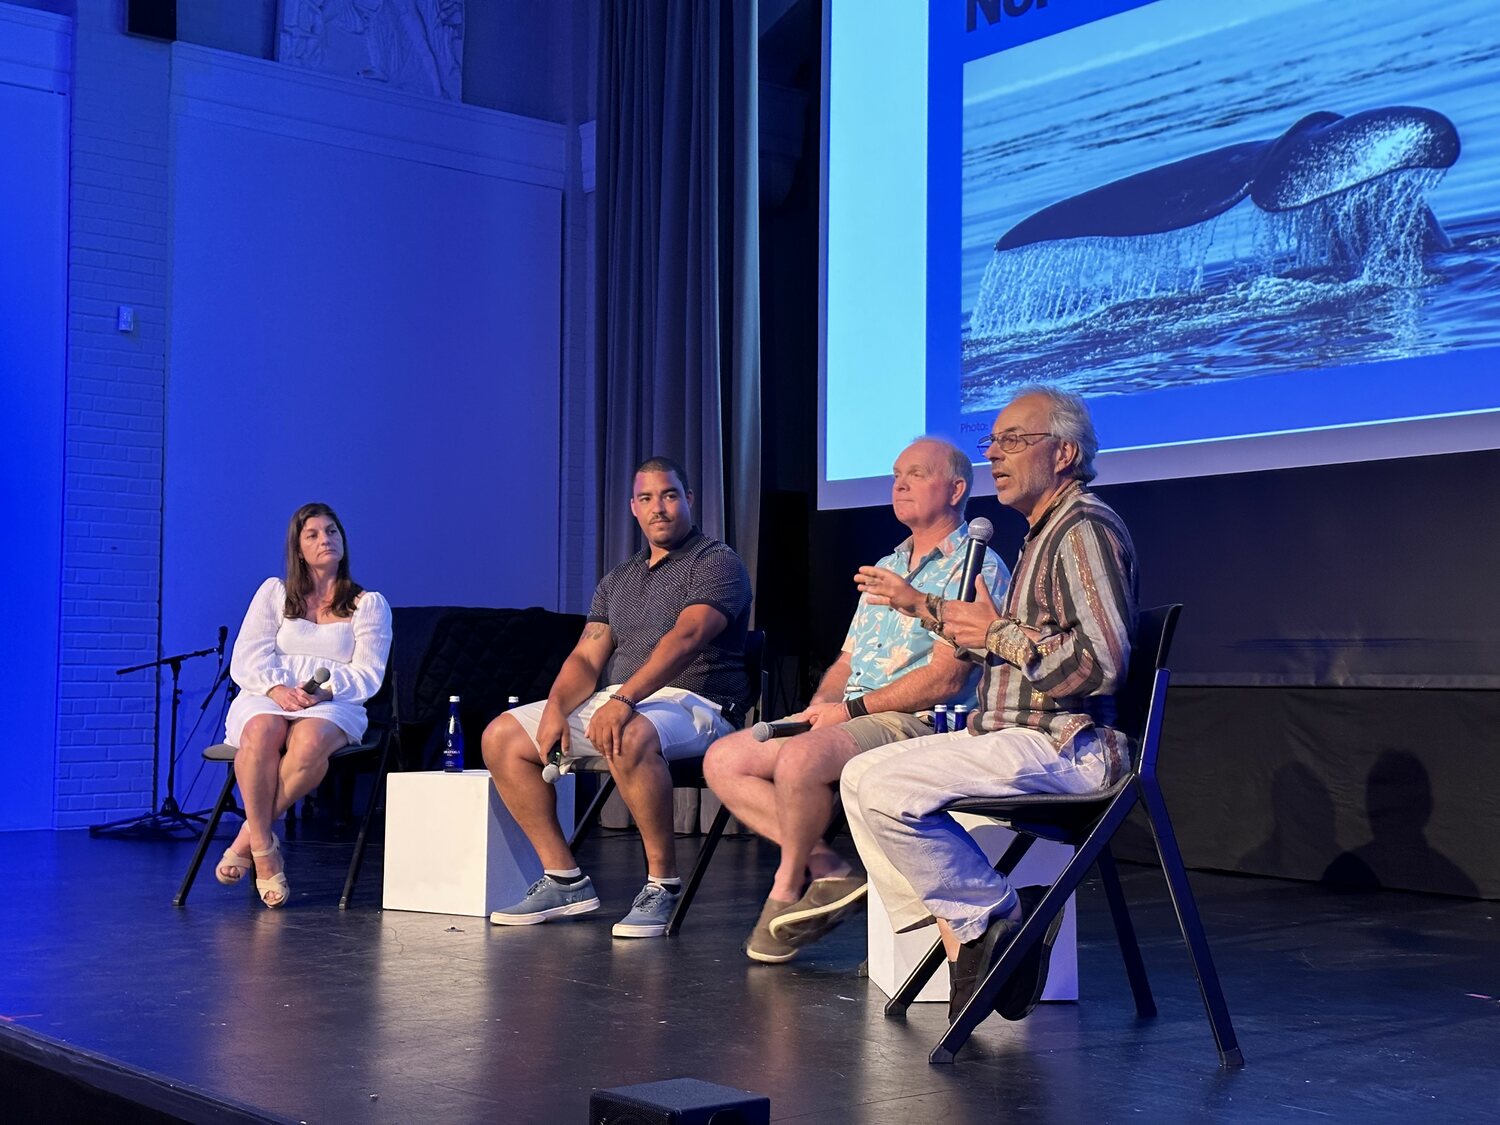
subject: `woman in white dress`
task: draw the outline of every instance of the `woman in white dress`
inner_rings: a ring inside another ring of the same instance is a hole
[[[230,674],[241,690],[228,710],[225,741],[238,749],[233,763],[245,811],[245,824],[215,869],[219,883],[235,884],[253,869],[259,896],[267,907],[279,907],[289,899],[289,886],[273,822],[324,778],[331,753],[362,738],[368,722],[364,704],[382,684],[391,641],[391,614],[386,598],[351,581],[343,525],[329,506],[314,502],[298,509],[289,523],[286,544],[286,579],[267,578],[252,600],[234,646]]]

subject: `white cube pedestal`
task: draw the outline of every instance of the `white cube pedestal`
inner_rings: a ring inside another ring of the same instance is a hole
[[[383,908],[481,917],[519,900],[541,869],[533,848],[509,814],[485,770],[467,770],[461,773],[430,772],[392,773],[387,781]],[[574,801],[573,777],[564,775],[557,784],[558,815],[565,836],[572,832]]]
[[[872,883],[868,897],[868,977],[888,996],[894,995],[938,937],[937,929],[931,926],[903,934],[894,934],[884,905]],[[1066,905],[1063,922],[1051,955],[1043,1000],[1076,1000],[1078,996],[1075,902],[1071,897]],[[1013,885],[1050,885],[1072,856],[1074,849],[1040,839],[1033,845],[1010,878]],[[991,860],[999,859],[1014,837],[1014,833],[982,818],[959,814],[955,818],[969,832]],[[919,1002],[947,1002],[949,993],[948,971],[940,965],[915,999]]]

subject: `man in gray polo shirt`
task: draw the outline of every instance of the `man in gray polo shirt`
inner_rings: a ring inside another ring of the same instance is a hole
[[[482,736],[483,755],[501,798],[538,853],[545,871],[520,902],[490,915],[497,925],[530,925],[598,910],[600,902],[589,879],[579,869],[556,820],[554,791],[541,774],[549,751],[558,746],[565,757],[603,756],[638,826],[647,857],[647,881],[628,914],[611,931],[619,938],[662,936],[681,890],[675,856],[669,759],[702,755],[713,741],[739,727],[751,695],[742,656],[752,596],[746,567],[731,547],[703,535],[692,523],[692,496],[683,467],[667,457],[651,457],[636,468],[631,506],[648,546],[605,576],[597,587],[582,636],[561,669],[546,700],[510,710],[493,721]]]

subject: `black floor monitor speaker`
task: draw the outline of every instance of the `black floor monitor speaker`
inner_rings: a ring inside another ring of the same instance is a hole
[[[770,1125],[770,1103],[768,1097],[691,1078],[679,1078],[605,1090],[595,1090],[590,1099],[590,1125]]]

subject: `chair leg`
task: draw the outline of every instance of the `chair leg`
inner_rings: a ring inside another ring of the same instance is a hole
[[[230,801],[235,781],[233,766],[231,763],[227,769],[226,780],[209,820],[202,833],[182,883],[172,901],[173,906],[182,907],[192,887],[219,823]]]
[[[1238,1045],[1218,976],[1162,794],[1156,778],[1142,776],[1140,787],[1173,904],[1188,950],[1218,1050],[1222,1068],[1244,1066],[1243,1055]]]
[[[570,851],[574,849],[585,840],[600,818],[604,805],[615,789],[615,780],[612,775],[596,774],[599,780],[598,790],[583,815],[579,820],[568,842]]]
[[[918,963],[898,990],[885,1005],[884,1017],[890,1019],[903,1019],[910,1005],[928,981],[946,959],[940,939],[928,951]],[[994,865],[995,871],[1008,876],[1020,862],[1035,842],[1035,837],[1017,833]]]
[[[910,1005],[928,981],[946,959],[942,941],[938,939],[913,969],[906,980],[884,1006],[883,1014],[886,1019],[904,1019]]]
[[[846,831],[848,827],[847,818],[844,811],[841,799],[836,797],[834,811],[829,824],[822,836],[824,843],[831,845],[840,833]]]
[[[1051,920],[1065,905],[1135,803],[1136,795],[1134,789],[1128,789],[1115,798],[1088,836],[1079,846],[1056,880],[1044,895],[1036,910],[1010,942],[1000,960],[983,980],[928,1056],[930,1064],[951,1063],[978,1024],[992,1012],[994,1000],[1003,984],[1036,941],[1040,940]]]
[[[1000,960],[984,979],[929,1055],[929,1063],[952,1063],[958,1050],[965,1044],[976,1026],[992,1013],[995,998],[1003,984],[1032,946],[1041,939],[1046,928],[1058,911],[1062,910],[1087,869],[1069,864],[1057,883],[1047,891],[1037,909],[1010,942]]]
[[[382,750],[366,807],[361,822],[339,904],[339,910],[347,910],[352,896],[352,892],[362,866],[370,825],[384,788],[387,775],[391,744],[395,736],[389,734],[383,741]]]
[[[1125,898],[1111,849],[1106,844],[1098,856],[1097,865],[1110,908],[1125,967],[1135,1001],[1138,1018],[1149,1018],[1158,1015],[1133,924]]]
[[[995,871],[1008,877],[1020,863],[1036,841],[1036,837],[1017,833],[1000,857],[993,865]]]
[[[731,815],[727,807],[721,804],[710,829],[701,847],[697,858],[677,904],[674,908],[666,932],[666,936],[674,936],[678,933],[705,874],[708,865],[722,837]]]

